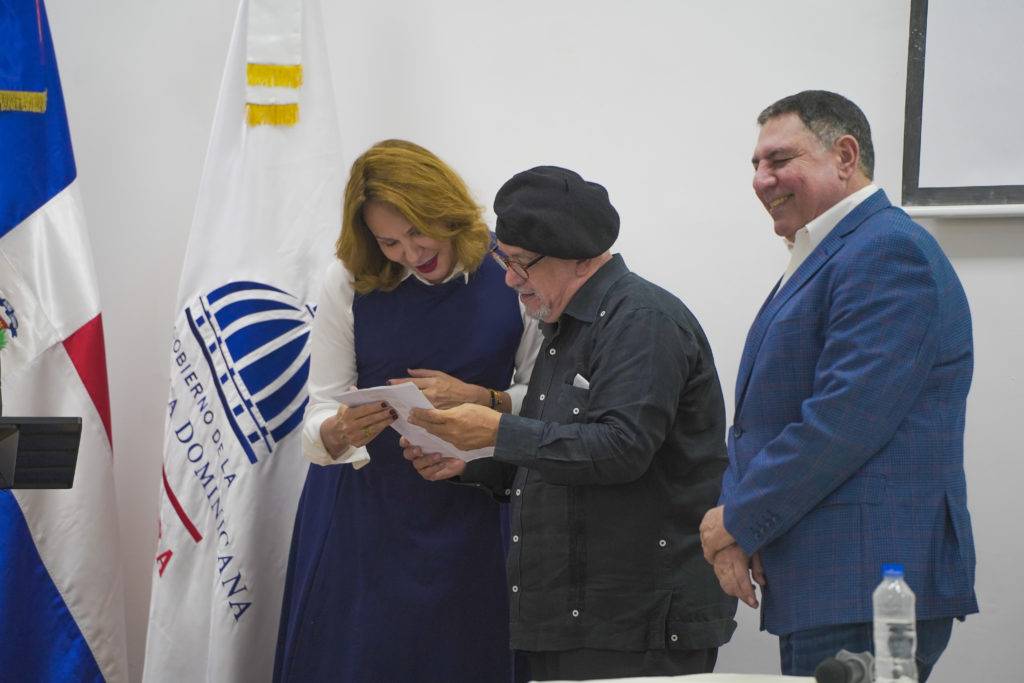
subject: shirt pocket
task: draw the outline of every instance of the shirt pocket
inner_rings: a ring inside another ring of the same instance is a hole
[[[585,421],[590,399],[590,389],[564,384],[561,388],[560,402],[558,413],[564,416],[563,421],[566,423],[581,423]]]

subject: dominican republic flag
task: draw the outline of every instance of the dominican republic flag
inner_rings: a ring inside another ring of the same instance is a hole
[[[0,5],[0,318],[7,326],[7,345],[0,352],[0,368],[5,416],[81,416],[83,425],[75,480],[71,490],[0,491],[0,681],[127,681],[124,605],[112,469],[111,429],[100,305],[90,247],[77,186],[75,166],[56,61],[42,0],[7,0]]]
[[[160,499],[160,533],[155,556],[144,681],[265,681],[271,678],[290,541],[296,507],[308,466],[299,446],[309,364],[309,328],[326,265],[334,258],[334,243],[339,233],[344,170],[318,0],[242,0],[229,52],[178,292],[176,323],[167,346],[170,371]]]

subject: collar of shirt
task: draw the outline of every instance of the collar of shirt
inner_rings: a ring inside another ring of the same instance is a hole
[[[779,289],[806,258],[817,246],[838,224],[841,220],[862,202],[879,189],[875,184],[871,183],[841,200],[796,232],[792,241],[787,238],[782,238],[785,245],[790,252],[790,260],[780,284]]]
[[[438,284],[443,284],[452,280],[461,275],[464,279],[464,283],[468,285],[469,273],[460,263],[456,263],[450,274],[440,283],[434,283],[430,282],[413,269],[405,268],[405,272],[402,278],[403,283],[409,276],[413,276],[425,285],[432,286]]]
[[[840,221],[858,205],[879,189],[875,184],[870,183],[863,188],[842,199],[823,213],[808,223],[805,227],[800,229],[796,233],[805,232],[808,238],[808,255],[831,231]],[[795,243],[786,238],[783,238],[787,247],[792,251]]]
[[[599,308],[607,293],[613,284],[629,271],[621,255],[615,254],[593,274],[586,281],[574,295],[567,305],[562,315],[567,315],[586,323],[593,323],[599,315]],[[542,322],[540,326],[543,334],[547,338],[553,337],[559,323],[546,323]]]

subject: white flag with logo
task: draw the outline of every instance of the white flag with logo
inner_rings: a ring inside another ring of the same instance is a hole
[[[294,515],[307,468],[299,446],[309,364],[309,329],[324,270],[331,259],[339,228],[344,171],[318,0],[243,0],[236,21],[179,289],[176,324],[169,345],[170,376],[158,540],[144,672],[146,681],[268,681],[271,675]]]

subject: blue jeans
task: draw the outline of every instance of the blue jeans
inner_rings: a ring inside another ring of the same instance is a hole
[[[873,651],[872,623],[855,623],[814,628],[790,633],[779,638],[781,666],[783,675],[812,676],[818,664],[827,658],[834,657],[839,650],[844,649],[853,652]],[[925,683],[933,667],[948,644],[951,632],[953,617],[926,620],[919,620],[916,625],[917,644],[916,659],[920,683]]]

